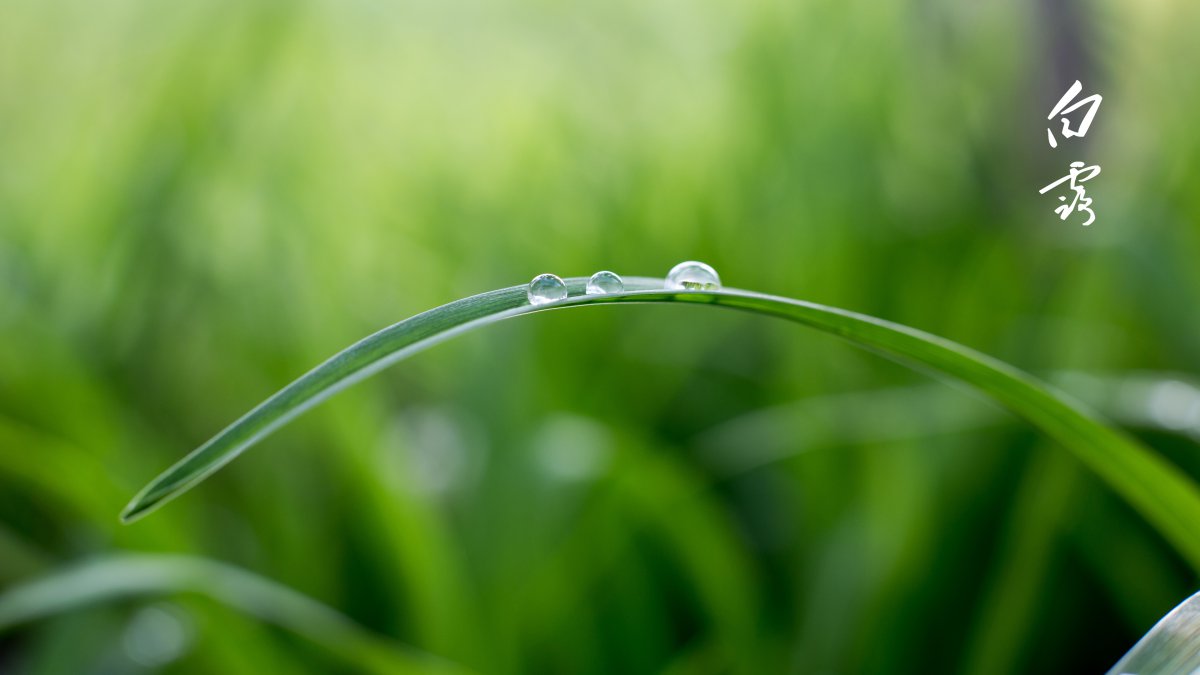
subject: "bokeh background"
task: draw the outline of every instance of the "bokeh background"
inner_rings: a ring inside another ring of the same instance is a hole
[[[660,275],[685,258],[711,262],[729,285],[842,306],[944,335],[1053,381],[1134,432],[1193,476],[1200,476],[1200,257],[1199,4],[1182,0],[632,2],[299,0],[132,1],[0,0],[0,589],[0,671],[7,673],[285,673],[471,669],[480,673],[1103,672],[1164,613],[1200,587],[1191,569],[1142,519],[1058,446],[975,395],[793,324],[696,307],[606,307],[540,314],[461,337],[388,370],[309,413],[170,506],[129,527],[118,524],[118,511],[154,475],[286,383],[359,337],[412,314],[476,292],[521,283],[539,273]],[[1092,227],[1059,220],[1042,188],[1079,158],[1104,169],[1087,187],[1098,216]],[[1074,79],[1105,99],[1087,136],[1047,148],[1045,116]]]

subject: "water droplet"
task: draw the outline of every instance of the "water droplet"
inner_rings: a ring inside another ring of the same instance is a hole
[[[710,266],[704,263],[696,261],[687,261],[674,266],[667,275],[666,286],[667,290],[715,290],[720,289],[721,283],[717,272]]]
[[[624,283],[620,276],[610,271],[599,271],[590,278],[586,288],[586,295],[595,295],[611,293],[618,293],[624,291]]]
[[[568,292],[564,281],[559,277],[553,274],[542,274],[533,278],[530,283],[527,292],[528,301],[533,305],[539,305],[562,300],[567,298]]]

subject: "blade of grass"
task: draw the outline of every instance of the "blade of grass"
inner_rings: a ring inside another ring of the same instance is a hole
[[[969,433],[996,427],[1011,417],[994,405],[936,382],[918,385],[817,395],[770,407],[757,409],[721,422],[699,435],[697,444],[703,458],[722,475],[733,476],[817,450],[846,445],[868,445],[894,443],[937,436]],[[840,424],[836,421],[867,417],[875,422],[871,425]]]
[[[1166,675],[1178,673],[1194,673],[1200,670],[1200,592],[1190,597],[1166,615],[1109,671],[1109,675],[1122,675],[1126,673],[1136,673],[1140,675]]]
[[[601,295],[583,295],[586,278],[568,279],[569,298],[549,305],[531,306],[526,300],[524,284],[462,299],[406,319],[355,343],[278,392],[164,472],[134,497],[121,516],[127,522],[133,521],[198,483],[280,426],[344,388],[408,356],[454,336],[504,319],[544,310],[613,303],[687,303],[730,308],[787,319],[843,337],[852,342],[915,367],[929,370],[966,382],[1024,418],[1071,451],[1136,508],[1200,571],[1200,539],[1194,525],[1200,521],[1200,491],[1182,472],[1140,444],[1103,423],[1082,406],[1029,375],[995,359],[945,339],[912,328],[857,313],[798,300],[733,289],[710,291],[666,291],[661,279],[633,277],[626,280],[626,292]]]
[[[994,557],[992,577],[984,591],[977,620],[980,628],[972,632],[966,650],[962,672],[978,675],[1001,674],[1028,670],[1025,660],[1032,637],[1040,631],[1034,619],[1038,616],[1038,603],[1044,602],[1047,595],[1043,590],[1048,581],[1064,524],[1069,519],[1077,467],[1059,454],[1035,453],[1027,466],[1001,539],[1002,544]]]
[[[333,609],[289,588],[236,567],[201,558],[178,555],[140,554],[119,554],[91,560],[56,570],[44,576],[11,588],[0,595],[0,634],[15,626],[90,604],[134,596],[185,593],[199,593],[256,618],[290,630],[317,643],[369,672],[388,673],[464,673],[468,671],[454,664],[376,636]]]
[[[800,454],[837,445],[886,443],[938,435],[961,434],[995,428],[1010,419],[1000,408],[935,383],[817,395],[770,407],[755,409],[712,426],[698,438],[698,446],[706,461],[727,476],[794,458]],[[1157,413],[1155,397],[1165,390],[1181,391],[1190,400],[1176,408],[1184,410],[1194,401],[1195,386],[1185,374],[1146,371],[1101,374],[1079,371],[1055,371],[1045,375],[1049,382],[1119,426],[1157,431],[1200,441],[1200,424],[1172,424],[1174,418]],[[827,421],[845,414],[848,410],[877,421],[873,426],[827,425]]]

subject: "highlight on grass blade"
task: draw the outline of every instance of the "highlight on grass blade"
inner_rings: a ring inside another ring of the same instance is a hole
[[[827,332],[899,361],[964,382],[982,392],[1037,427],[1087,465],[1151,522],[1198,571],[1200,567],[1200,537],[1194,525],[1200,521],[1200,491],[1185,474],[1138,442],[1108,426],[1076,402],[1022,371],[964,346],[909,327],[849,311],[798,300],[730,288],[699,290],[665,290],[662,278],[627,277],[622,292],[586,295],[587,278],[567,278],[568,298],[534,306],[526,300],[526,284],[468,297],[405,319],[355,343],[276,393],[164,472],[136,495],[121,515],[126,523],[138,519],[203,480],[280,426],[344,388],[408,356],[464,332],[529,313],[598,304],[687,303],[740,310],[785,319]]]
[[[1179,673],[1195,673],[1200,671],[1200,593],[1196,593],[1175,608],[1164,617],[1110,670],[1108,675],[1122,675],[1130,672],[1139,675],[1171,675]]]

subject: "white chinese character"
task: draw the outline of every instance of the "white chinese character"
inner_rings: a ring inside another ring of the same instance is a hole
[[[1086,134],[1102,100],[1102,95],[1096,94],[1085,98],[1064,109],[1082,90],[1081,82],[1076,80],[1066,93],[1058,102],[1047,118],[1049,120],[1061,114],[1062,118],[1062,134],[1065,138],[1074,137],[1082,137]],[[1078,128],[1071,129],[1067,115],[1086,104],[1090,106]],[[1052,148],[1057,148],[1057,143],[1053,131],[1048,126],[1047,131],[1049,143]]]
[[[1060,215],[1060,219],[1065,221],[1072,211],[1086,212],[1090,215],[1083,225],[1088,227],[1095,219],[1095,214],[1090,207],[1093,200],[1087,197],[1084,187],[1078,184],[1089,180],[1099,174],[1102,169],[1097,165],[1085,168],[1084,162],[1078,161],[1070,163],[1070,174],[1040,189],[1039,193],[1043,194],[1059,185],[1065,181],[1070,181],[1069,188],[1075,191],[1075,197],[1069,204],[1065,203],[1054,210]],[[1066,202],[1066,196],[1059,196],[1060,201]]]

